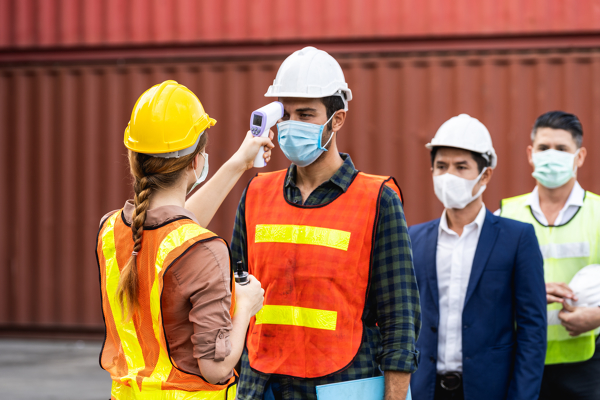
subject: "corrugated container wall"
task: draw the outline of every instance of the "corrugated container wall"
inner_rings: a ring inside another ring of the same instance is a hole
[[[162,0],[158,1],[136,0],[127,1],[109,0],[0,0],[0,48],[31,48],[113,46],[161,44],[205,44],[229,42],[262,42],[300,40],[380,39],[401,37],[458,35],[537,34],[598,31],[600,27],[600,0],[390,0],[306,0],[302,2],[274,0]]]
[[[233,61],[229,60],[190,60],[127,65],[111,63],[0,67],[0,180],[0,258],[0,326],[101,328],[98,275],[94,253],[98,224],[103,214],[120,207],[131,195],[123,133],[136,98],[147,88],[166,79],[176,79],[197,93],[210,115],[219,121],[210,134],[211,175],[237,148],[248,128],[248,113],[269,101],[262,96],[274,77],[282,59]],[[350,153],[357,167],[368,172],[395,175],[404,193],[407,219],[410,225],[440,216],[441,207],[432,190],[429,155],[424,146],[442,122],[458,113],[468,113],[484,122],[490,130],[500,163],[483,198],[489,209],[495,210],[501,198],[531,191],[534,185],[525,152],[532,123],[539,114],[556,108],[580,115],[585,131],[584,145],[591,151],[585,166],[578,171],[580,181],[586,189],[600,193],[600,181],[594,175],[600,168],[600,136],[600,53],[596,50],[573,50],[557,52],[450,53],[400,54],[337,54],[354,95],[347,121],[338,138],[341,150]],[[238,199],[253,170],[244,176],[226,200],[209,227],[229,240]],[[267,170],[281,169],[289,165],[278,147]]]

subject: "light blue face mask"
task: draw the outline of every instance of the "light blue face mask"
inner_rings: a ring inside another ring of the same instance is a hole
[[[552,149],[549,149],[544,151],[533,153],[532,157],[535,169],[532,175],[540,184],[547,188],[551,189],[560,187],[567,183],[574,175],[576,168],[574,165],[575,158],[579,152],[579,149],[573,154]]]
[[[325,124],[321,125],[291,120],[284,121],[277,124],[278,132],[278,141],[280,146],[286,157],[293,163],[300,167],[305,167],[311,164],[325,151],[335,132],[334,131],[325,146],[321,146],[322,133],[325,127],[336,113],[334,113]]]
[[[203,152],[204,153],[200,153],[204,158],[204,166],[200,176],[198,177],[197,178],[195,169],[193,169],[194,175],[196,177],[196,181],[189,190],[187,194],[191,193],[197,186],[205,180],[208,174],[209,168],[208,158],[208,154]]]

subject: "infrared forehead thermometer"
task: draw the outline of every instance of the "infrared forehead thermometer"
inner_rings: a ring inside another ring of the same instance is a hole
[[[250,130],[254,137],[267,137],[270,129],[272,127],[276,124],[278,120],[282,118],[284,113],[284,108],[282,102],[276,101],[258,109],[251,114],[250,123]],[[262,168],[262,167],[266,166],[266,162],[263,157],[265,148],[261,147],[254,161],[254,167]]]

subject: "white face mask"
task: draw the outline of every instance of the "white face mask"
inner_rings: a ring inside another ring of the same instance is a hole
[[[481,178],[487,167],[485,167],[476,179],[472,180],[465,179],[449,173],[433,177],[434,189],[436,195],[446,208],[459,209],[463,209],[474,200],[478,198],[485,191],[486,187],[484,184],[475,195],[472,195],[473,188]]]
[[[206,153],[200,153],[204,158],[204,164],[203,169],[199,177],[198,177],[196,173],[195,168],[193,168],[194,176],[196,177],[196,181],[189,190],[187,194],[191,193],[194,189],[197,186],[205,180],[208,174],[209,167],[208,160],[208,154]]]

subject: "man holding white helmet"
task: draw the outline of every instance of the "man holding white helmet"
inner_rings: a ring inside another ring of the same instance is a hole
[[[534,399],[538,397],[544,365],[546,333],[546,316],[542,258],[532,225],[495,216],[486,209],[481,197],[498,162],[489,132],[481,122],[465,113],[446,121],[426,147],[431,150],[432,171],[435,194],[445,207],[442,218],[408,228],[413,245],[414,261],[423,312],[423,330],[416,345],[422,356],[419,370],[411,377],[411,388],[414,400],[455,399],[478,400]]]
[[[573,284],[584,274],[588,273],[584,279],[593,284],[593,264],[600,264],[600,196],[583,189],[577,181],[577,170],[582,167],[587,153],[586,148],[582,146],[583,132],[581,123],[575,115],[560,111],[550,111],[537,118],[531,133],[532,144],[527,148],[528,160],[534,171],[532,175],[537,181],[537,185],[531,193],[503,200],[500,212],[502,216],[530,223],[534,226],[543,253],[549,316],[553,317],[548,327],[548,346],[540,399],[545,400],[559,399],[594,400],[600,399],[600,339],[598,335],[600,324],[600,303],[596,300],[585,302],[585,297],[599,293],[600,287],[597,283],[591,287],[592,293],[576,292],[578,285]]]
[[[260,174],[250,182],[239,203],[232,242],[234,260],[242,260],[265,288],[264,308],[250,324],[238,388],[238,399],[316,399],[317,386],[385,375],[385,399],[405,399],[411,373],[417,369],[418,356],[415,346],[420,327],[419,298],[400,190],[393,178],[365,174],[356,170],[348,154],[338,153],[336,138],[344,124],[352,95],[340,66],[328,53],[308,46],[292,54],[284,61],[265,96],[278,98],[284,106],[284,115],[278,124],[278,141],[283,152],[292,164],[287,170]]]

